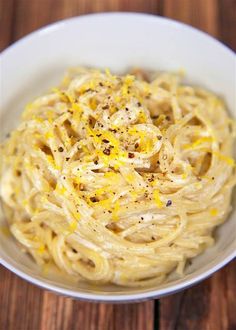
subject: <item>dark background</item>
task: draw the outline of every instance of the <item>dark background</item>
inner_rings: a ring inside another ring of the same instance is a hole
[[[202,283],[180,293],[158,300],[132,304],[99,304],[75,301],[71,299],[56,295],[36,287],[22,280],[0,265],[0,330],[114,330],[181,330],[236,330],[236,260]],[[0,0],[0,51],[15,41],[27,34],[45,25],[64,18],[95,12],[114,11],[130,11],[151,13],[176,19],[194,26],[209,33],[236,51],[236,0],[231,0]]]

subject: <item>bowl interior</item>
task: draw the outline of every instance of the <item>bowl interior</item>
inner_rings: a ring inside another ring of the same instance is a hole
[[[235,56],[231,51],[210,37],[185,25],[165,19],[148,15],[132,14],[100,14],[71,19],[53,25],[30,35],[3,52],[0,59],[2,80],[0,121],[1,125],[1,140],[10,130],[15,127],[25,104],[59,82],[66,69],[73,66],[87,66],[109,68],[113,71],[122,73],[134,66],[160,71],[172,71],[185,70],[188,83],[199,85],[215,92],[224,99],[232,116],[236,116],[235,69]],[[235,207],[228,221],[216,231],[216,245],[194,260],[193,264],[186,269],[186,277],[179,279],[175,278],[157,288],[151,287],[143,289],[131,288],[125,288],[109,285],[100,287],[72,282],[66,277],[58,273],[39,269],[30,257],[20,252],[13,238],[5,234],[0,229],[0,262],[23,277],[47,288],[69,295],[81,298],[109,300],[123,300],[138,299],[170,293],[189,285],[207,276],[235,256],[236,244]],[[4,223],[4,215],[0,213],[0,222]]]

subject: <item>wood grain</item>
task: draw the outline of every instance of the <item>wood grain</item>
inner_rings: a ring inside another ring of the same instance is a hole
[[[193,330],[205,329],[208,330],[231,330],[236,329],[236,315],[235,311],[236,305],[236,263],[235,261],[214,275],[209,279],[189,289],[175,295],[161,299],[160,308],[160,330],[186,330],[184,329]]]
[[[76,301],[41,289],[21,279],[1,266],[0,269],[0,295],[1,299],[0,306],[0,330],[57,330],[61,329],[66,330],[108,330],[112,329],[117,330],[153,330],[153,301],[133,304],[100,304]]]
[[[194,287],[178,294],[155,301],[134,304],[112,305],[98,304],[78,301],[51,293],[36,287],[22,280],[4,268],[0,266],[0,330],[98,330],[149,330],[153,329],[168,330],[219,330],[236,330],[236,260],[229,265],[209,279]],[[201,29],[219,38],[231,47],[236,50],[235,26],[236,0],[230,0],[94,0],[0,0],[0,50],[4,49],[8,45],[34,30],[52,22],[69,17],[93,12],[114,11],[129,11],[144,12],[163,15],[185,22]]]
[[[14,6],[13,4],[14,0],[10,0],[6,1],[1,0],[0,3],[0,51],[1,51],[9,45],[12,41],[13,23],[14,25],[13,19],[14,21]]]
[[[214,36],[218,36],[218,4],[216,0],[174,0],[176,1],[170,0],[165,0],[163,3],[163,14],[168,17],[179,20],[183,22],[191,25],[205,31]]]
[[[235,51],[236,51],[236,0],[220,0],[218,1],[219,5],[219,25],[220,27],[218,36],[221,40]]]
[[[119,11],[127,11],[144,12],[158,14],[160,10],[160,1],[156,0],[151,0],[147,1],[141,0],[132,1],[124,0],[123,1],[117,0],[95,0],[91,1],[83,0],[34,0],[15,0],[16,12],[14,23],[14,40],[17,40],[26,34],[52,22],[78,15],[100,12]]]

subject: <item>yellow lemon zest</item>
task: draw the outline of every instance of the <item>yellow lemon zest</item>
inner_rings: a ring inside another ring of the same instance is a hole
[[[207,142],[212,143],[214,141],[213,137],[204,137],[200,138],[194,142],[193,143],[184,145],[184,149],[194,149],[198,147],[199,146],[200,146],[205,143],[209,143]]]
[[[64,92],[57,88],[53,88],[52,91],[53,92],[59,96],[61,100],[62,101],[66,103],[70,102],[70,103],[74,102],[74,100],[72,96],[65,92]]]
[[[159,190],[154,190],[153,195],[154,200],[158,208],[162,208],[164,205],[165,204],[161,201],[160,196]]]
[[[182,179],[186,179],[188,176],[188,174],[186,172],[182,174]]]
[[[48,155],[46,156],[48,163],[49,161],[50,165],[52,165],[53,168],[57,170],[59,170],[62,168],[60,166],[56,165],[55,161],[53,157],[54,156]]]
[[[118,214],[118,212],[120,208],[120,203],[118,199],[114,204],[113,208],[112,217],[113,220],[116,221],[119,219]]]
[[[55,191],[57,193],[60,195],[64,195],[67,191],[65,187],[60,184],[57,184]]]
[[[146,123],[147,121],[147,116],[146,115],[142,110],[139,114],[139,122],[142,123]]]
[[[93,110],[97,110],[96,109],[98,105],[97,100],[95,98],[91,98],[89,104],[90,104],[90,108]]]
[[[228,156],[222,154],[218,152],[212,152],[212,154],[219,158],[221,160],[225,162],[229,165],[233,167],[235,167],[235,160],[232,158]]]
[[[45,245],[43,244],[41,244],[39,248],[38,247],[37,251],[39,254],[43,254],[43,253],[45,250]]]
[[[162,114],[158,116],[158,118],[153,120],[153,121],[156,126],[160,125],[165,119],[167,117],[163,114]]]
[[[75,221],[70,222],[69,225],[69,232],[72,233],[77,229],[77,221],[73,220]]]
[[[49,131],[45,134],[45,138],[47,139],[51,139],[55,136],[54,135],[52,131],[51,129],[50,131]]]
[[[210,208],[210,215],[213,216],[217,216],[218,214],[218,210],[216,208],[212,208],[211,210]]]

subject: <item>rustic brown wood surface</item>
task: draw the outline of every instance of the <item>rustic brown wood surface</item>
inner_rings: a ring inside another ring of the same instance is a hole
[[[168,330],[236,330],[236,260],[213,276],[194,287],[174,295],[159,300],[133,304],[114,305],[110,304],[97,304],[77,301],[42,290],[22,280],[4,268],[0,266],[0,330],[98,330],[119,330],[149,330],[153,329]],[[32,31],[44,25],[64,18],[93,12],[112,11],[133,11],[157,14],[173,18],[195,26],[218,38],[234,50],[236,49],[236,0],[230,0],[0,0],[0,50]]]

